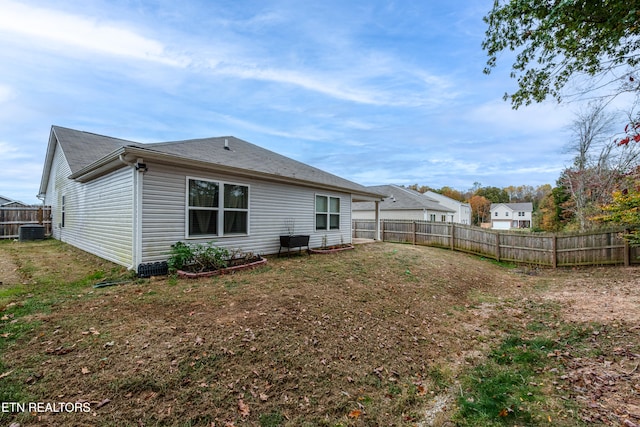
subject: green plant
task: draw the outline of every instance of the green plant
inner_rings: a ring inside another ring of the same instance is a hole
[[[171,246],[170,256],[167,262],[169,271],[174,272],[177,270],[182,269],[184,266],[189,264],[194,256],[194,252],[191,246],[179,241]]]
[[[174,272],[178,270],[187,268],[193,271],[199,272],[219,269],[227,267],[231,254],[228,249],[214,245],[212,241],[204,244],[197,244],[189,245],[182,242],[178,242],[171,246],[170,256],[167,262],[170,272]]]

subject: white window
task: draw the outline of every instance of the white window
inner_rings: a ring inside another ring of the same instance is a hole
[[[340,229],[340,198],[321,195],[316,195],[315,200],[315,216],[316,230],[336,230]]]
[[[508,217],[509,216],[509,212],[506,212],[505,215],[506,216]]]
[[[64,195],[62,195],[61,200],[61,218],[60,227],[63,228],[65,227],[66,213],[66,196]]]
[[[193,238],[213,236],[248,234],[249,204],[249,186],[200,179],[188,178],[187,183],[188,188],[187,197],[187,237]]]
[[[446,215],[441,215],[441,222],[446,222]]]
[[[436,220],[436,214],[430,214],[430,221],[435,222]]]

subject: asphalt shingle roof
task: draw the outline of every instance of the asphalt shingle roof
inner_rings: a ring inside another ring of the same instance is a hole
[[[506,206],[510,208],[511,210],[516,211],[533,211],[533,204],[530,202],[524,202],[520,203],[492,203],[490,207],[490,209],[494,209],[496,207],[501,204]]]
[[[435,200],[428,197],[416,191],[395,185],[381,185],[379,186],[371,186],[367,187],[371,192],[389,195],[380,204],[380,210],[406,210],[425,209],[435,211],[450,212],[454,211],[440,204]],[[369,211],[375,209],[375,204],[372,202],[357,202],[353,204],[353,211]]]
[[[188,159],[209,164],[245,170],[278,177],[335,187],[361,194],[379,194],[372,189],[271,151],[232,136],[154,143],[141,143],[55,126],[53,131],[62,147],[73,174],[123,147],[134,147],[156,153],[161,153],[176,158]]]

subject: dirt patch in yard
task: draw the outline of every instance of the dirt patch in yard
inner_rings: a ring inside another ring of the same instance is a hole
[[[0,256],[0,285],[19,284],[22,279],[18,273],[18,266],[13,262],[12,257],[11,258],[8,254],[4,256]],[[14,243],[3,242],[4,245],[9,245]]]
[[[625,268],[621,267],[607,268],[576,269],[542,272],[542,276],[551,282],[548,290],[544,294],[544,298],[561,303],[563,315],[568,321],[583,322],[599,322],[608,324],[618,322],[623,322],[640,325],[640,268],[636,267]]]

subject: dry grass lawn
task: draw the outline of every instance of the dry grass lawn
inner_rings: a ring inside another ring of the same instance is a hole
[[[616,267],[553,271],[509,268],[475,257],[440,249],[381,243],[362,245],[340,254],[270,258],[265,268],[209,279],[183,280],[167,277],[145,280],[132,278],[120,268],[56,241],[20,243],[0,242],[0,258],[5,260],[0,271],[0,334],[2,400],[18,402],[90,402],[90,413],[0,413],[2,424],[18,423],[22,426],[64,425],[129,426],[266,426],[465,425],[457,414],[459,398],[466,392],[460,382],[515,327],[525,329],[537,322],[539,309],[551,310],[545,324],[552,329],[569,324],[591,332],[586,341],[596,350],[575,354],[565,349],[549,349],[549,358],[561,363],[562,371],[545,370],[548,386],[534,425],[640,425],[640,268]],[[496,416],[496,425],[511,425],[507,416]],[[95,283],[126,282],[96,289]],[[602,379],[607,387],[596,387]]]

